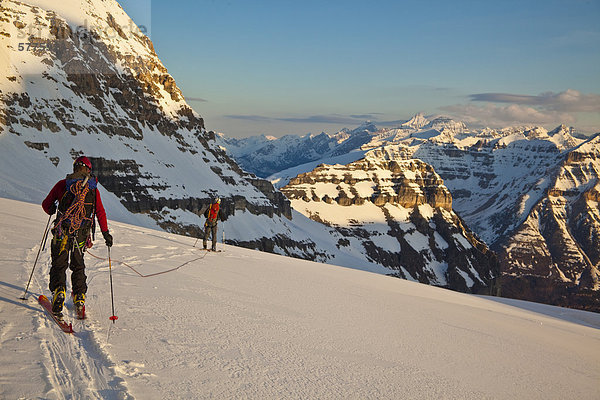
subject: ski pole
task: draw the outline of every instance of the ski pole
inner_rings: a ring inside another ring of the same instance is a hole
[[[26,300],[27,298],[26,297],[30,283],[32,279],[38,259],[40,254],[49,230],[49,226],[51,218],[52,218],[52,214],[51,214],[48,219],[44,232],[36,258],[26,287],[24,293],[22,297],[19,298],[22,300]]]
[[[50,231],[50,230],[49,228],[46,232],[43,242],[42,249],[42,251],[45,251],[47,240],[48,235]]]
[[[118,318],[115,314],[114,307],[114,299],[113,290],[112,273],[111,262],[110,251],[110,247],[108,247],[108,251],[109,269],[110,280],[111,296],[112,312],[112,316],[108,318],[113,321],[113,325],[115,322]]]

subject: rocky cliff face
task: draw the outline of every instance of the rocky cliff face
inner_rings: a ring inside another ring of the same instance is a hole
[[[455,208],[465,220],[499,255],[502,276],[498,281],[503,296],[600,311],[597,250],[600,246],[600,239],[597,232],[600,227],[595,196],[599,180],[598,137],[585,141],[571,136],[572,131],[562,126],[550,132],[538,128],[480,137],[476,143],[469,144],[466,140],[443,144],[430,142],[394,150],[395,154],[403,152],[431,163],[444,179],[455,199]]]
[[[452,197],[440,178],[430,165],[418,160],[399,161],[382,159],[371,152],[364,159],[345,165],[321,165],[312,171],[298,176],[280,190],[292,201],[293,208],[313,219],[335,229],[345,237],[339,242],[339,246],[355,246],[350,239],[366,251],[369,258],[391,270],[392,275],[467,292],[490,292],[492,280],[498,272],[498,265],[494,254],[466,228],[463,222],[452,210]]]
[[[434,208],[441,208],[452,211],[452,199],[450,193],[431,166],[418,160],[398,161],[379,160],[371,155],[361,160],[342,166],[321,165],[309,173],[300,174],[280,190],[291,200],[299,198],[307,202],[311,200],[316,201],[334,202],[342,206],[361,205],[368,201],[378,206],[390,203],[411,209],[423,204],[428,204]],[[321,199],[314,185],[318,182],[336,185],[337,195],[334,199],[325,193]]]
[[[600,273],[598,269],[600,265],[600,215],[598,205],[600,185],[600,135],[564,155],[559,166],[555,171],[549,188],[533,207],[524,222],[501,243],[500,259],[505,277],[501,280],[504,294],[514,297],[557,304],[563,304],[596,311],[600,311]]]

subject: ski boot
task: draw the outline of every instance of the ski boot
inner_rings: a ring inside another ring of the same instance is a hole
[[[73,298],[75,307],[76,314],[79,319],[85,319],[85,296],[84,292],[79,294],[75,294]]]
[[[65,288],[63,287],[59,287],[54,290],[52,300],[52,312],[58,317],[62,317],[62,312],[63,306],[65,299]]]

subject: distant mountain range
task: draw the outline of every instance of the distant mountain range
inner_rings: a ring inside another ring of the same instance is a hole
[[[431,165],[452,195],[452,207],[479,239],[496,252],[501,266],[496,288],[503,295],[537,301],[600,310],[600,275],[599,271],[600,217],[598,206],[600,159],[599,135],[585,138],[574,133],[574,129],[562,125],[551,131],[538,127],[513,127],[497,130],[493,129],[471,130],[464,123],[444,117],[429,120],[421,113],[394,129],[378,129],[370,122],[352,130],[345,129],[335,134],[288,136],[277,139],[262,136],[239,140],[218,136],[220,143],[243,168],[258,175],[286,167],[267,178],[291,198],[294,208],[315,219],[315,212],[321,209],[318,196],[297,196],[299,184],[304,192],[319,191],[319,185],[309,186],[295,178],[300,174],[317,174],[334,166],[337,174],[353,176],[356,162],[404,162],[416,159]],[[356,204],[338,204],[352,215]],[[358,196],[344,192],[351,199]]]
[[[269,137],[264,135],[241,139],[230,138],[222,134],[217,135],[217,142],[227,149],[228,153],[233,156],[240,166],[246,170],[264,178],[284,170],[313,161],[333,158],[355,152],[364,145],[370,142],[377,129],[373,123],[366,123],[353,130],[345,129],[333,135],[322,133],[318,135],[307,135],[303,136],[287,135],[280,138]]]

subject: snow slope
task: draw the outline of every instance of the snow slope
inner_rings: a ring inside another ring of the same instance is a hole
[[[88,291],[88,321],[74,321],[75,336],[65,335],[44,315],[34,297],[46,291],[50,251],[43,251],[34,274],[28,301],[19,301],[30,273],[47,218],[39,206],[0,198],[0,398],[162,399],[167,398],[288,398],[535,399],[597,399],[600,379],[600,315],[592,313],[516,301],[472,296],[381,275],[222,245],[223,253],[206,253],[193,247],[194,239],[145,228],[108,221],[115,238],[112,261],[117,323],[109,322],[111,311],[107,249],[98,242],[87,256]],[[160,275],[142,277],[170,270]]]

